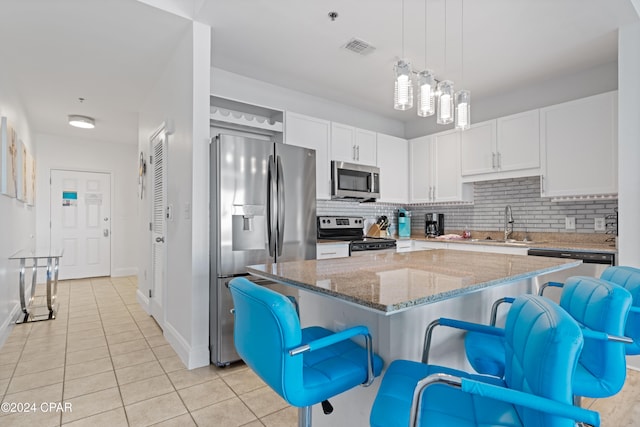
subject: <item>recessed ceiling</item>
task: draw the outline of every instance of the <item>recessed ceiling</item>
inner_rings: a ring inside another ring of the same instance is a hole
[[[76,136],[112,142],[137,143],[137,111],[172,51],[189,27],[189,20],[147,5],[162,4],[195,11],[194,19],[212,25],[212,66],[349,105],[402,121],[414,120],[415,114],[392,109],[393,65],[401,56],[404,37],[404,54],[418,70],[426,64],[441,78],[448,78],[472,91],[473,100],[534,84],[617,60],[617,27],[638,19],[630,0],[464,0],[428,0],[426,19],[424,0],[404,0],[404,27],[400,0],[301,1],[297,0],[162,0],[3,0],[0,16],[0,58],[23,100],[34,132]],[[68,114],[88,115],[96,118],[96,128],[90,131],[73,129],[66,123]],[[352,38],[363,40],[376,48],[368,54],[360,55],[343,48]],[[326,14],[336,10],[339,15],[333,22]],[[81,106],[78,101],[79,96],[87,99]]]

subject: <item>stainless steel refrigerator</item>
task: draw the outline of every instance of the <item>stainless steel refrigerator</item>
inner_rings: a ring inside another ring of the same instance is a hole
[[[210,250],[210,351],[212,364],[223,366],[240,359],[235,350],[233,335],[232,300],[227,283],[234,277],[246,275],[246,265],[316,258],[316,173],[315,150],[241,136],[218,134],[211,142]]]

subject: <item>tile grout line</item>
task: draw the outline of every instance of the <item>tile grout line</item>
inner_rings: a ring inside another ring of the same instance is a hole
[[[113,357],[109,343],[104,326],[103,317],[100,308],[100,303],[96,295],[93,281],[91,281],[91,288],[96,304],[98,314],[104,335],[108,353],[112,367],[112,371],[116,381],[116,385],[118,389],[118,394],[122,403],[122,407],[127,425],[130,426],[130,424],[127,413],[118,378],[115,367],[113,363]],[[109,276],[109,285],[113,288],[113,284]],[[116,292],[120,298],[120,294],[116,291]]]
[[[181,403],[182,403],[193,422],[197,425],[197,423],[194,418],[175,385],[165,368],[160,361],[160,360],[153,350],[153,348],[150,344],[146,336],[139,327],[138,322],[131,312],[126,302],[124,305],[127,310],[134,320],[138,329],[142,335],[150,349],[156,361],[160,366],[164,374],[167,378],[173,390],[177,395]],[[183,413],[179,415],[160,422],[163,422],[184,415]],[[116,291],[122,300],[122,296],[116,287]],[[148,316],[155,322],[152,315]],[[158,326],[162,332],[162,328],[158,325]],[[131,285],[135,285],[132,282]]]

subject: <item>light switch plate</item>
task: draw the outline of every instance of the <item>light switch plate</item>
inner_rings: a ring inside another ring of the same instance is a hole
[[[574,230],[576,229],[576,225],[575,218],[573,217],[565,217],[565,229],[568,230]]]
[[[605,218],[603,217],[599,218],[595,218],[594,221],[594,231],[605,231]]]

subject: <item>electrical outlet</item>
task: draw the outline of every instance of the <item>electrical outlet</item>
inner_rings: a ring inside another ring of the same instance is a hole
[[[601,218],[595,218],[594,221],[594,231],[605,231],[605,218],[603,217],[599,217]]]
[[[575,218],[573,217],[565,217],[565,229],[568,230],[574,230],[576,229],[576,225]]]

